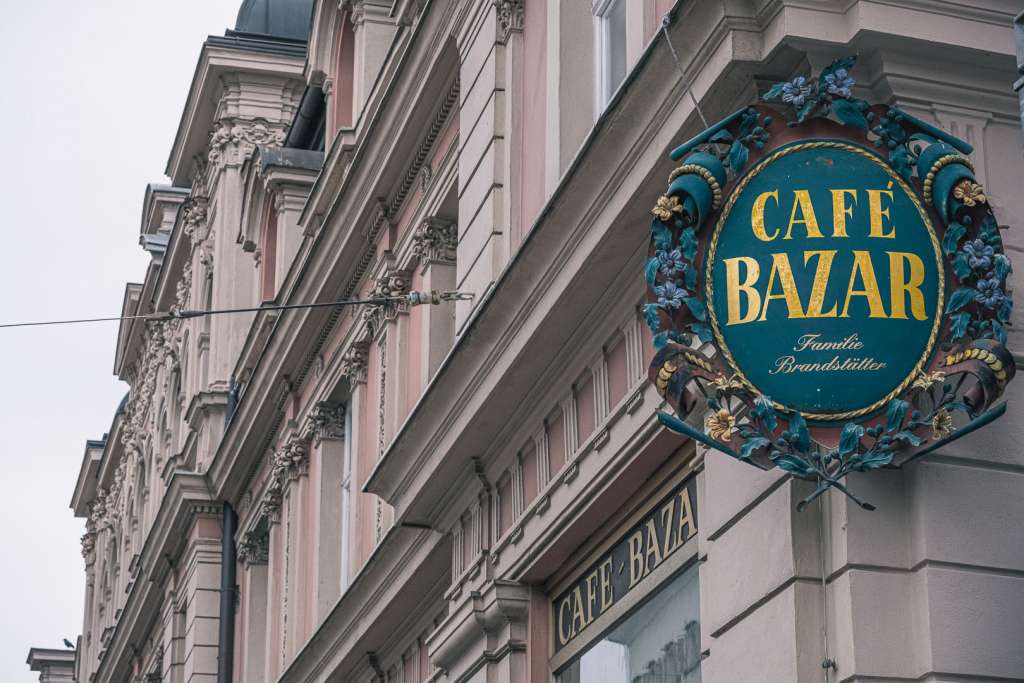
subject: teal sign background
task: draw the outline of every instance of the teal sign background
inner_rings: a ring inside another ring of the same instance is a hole
[[[798,409],[811,419],[842,419],[876,410],[909,384],[931,355],[943,311],[944,285],[942,257],[935,230],[910,187],[871,152],[847,142],[820,141],[787,146],[762,160],[740,182],[722,212],[711,239],[705,269],[712,330],[731,367],[750,385],[786,408]],[[827,283],[813,318],[812,291],[830,257]],[[756,236],[752,217],[759,196],[763,207],[764,230]],[[789,263],[797,299],[786,298],[785,261]],[[813,216],[796,192],[806,190]],[[872,272],[877,282],[877,298],[867,280]],[[912,288],[913,279],[923,269],[922,283]],[[837,200],[832,190],[851,190]],[[777,191],[777,196],[764,197],[764,193]],[[877,224],[872,237],[872,214]]]

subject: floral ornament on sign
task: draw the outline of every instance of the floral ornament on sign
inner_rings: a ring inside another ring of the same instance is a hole
[[[817,483],[816,490],[797,506],[801,509],[828,489],[841,491],[866,510],[874,507],[854,496],[844,481],[848,474],[901,465],[926,454],[994,420],[1005,412],[1005,404],[996,404],[1016,367],[1004,344],[1013,302],[1006,281],[1012,270],[985,192],[974,176],[969,145],[895,107],[871,104],[854,96],[854,56],[835,60],[815,79],[801,76],[773,85],[762,98],[782,104],[788,112],[761,105],[741,109],[672,152],[672,159],[683,162],[669,175],[669,187],[652,211],[650,255],[644,269],[649,295],[642,313],[653,334],[655,354],[648,374],[675,413],[658,412],[659,420],[668,428],[734,458],[765,469],[776,467]],[[832,129],[836,137],[875,151],[922,197],[937,227],[949,285],[936,349],[903,391],[863,419],[810,424],[801,412],[783,407],[736,376],[715,345],[702,278],[707,241],[724,196],[733,190],[748,168],[794,138],[792,132],[814,117],[817,131]],[[688,417],[704,415],[701,427]]]

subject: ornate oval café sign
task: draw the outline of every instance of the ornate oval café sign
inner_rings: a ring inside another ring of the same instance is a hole
[[[675,150],[668,189],[653,208],[651,247],[644,274],[650,291],[644,313],[657,349],[649,375],[676,414],[658,413],[665,426],[736,458],[766,468],[777,466],[819,484],[800,508],[833,486],[863,506],[842,483],[847,473],[900,465],[990,422],[1006,410],[997,401],[1016,369],[1005,345],[1012,304],[1006,281],[1011,268],[983,188],[976,182],[968,144],[896,108],[870,104],[853,96],[852,57],[836,60],[815,81],[803,77],[773,86],[762,99],[782,103],[780,109],[762,104],[740,110]]]

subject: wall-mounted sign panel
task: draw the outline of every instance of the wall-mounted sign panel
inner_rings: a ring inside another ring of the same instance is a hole
[[[969,160],[970,145],[894,107],[872,105],[853,96],[852,57],[834,61],[815,81],[802,77],[774,86],[763,98],[786,105],[781,110],[762,104],[740,110],[674,151],[669,186],[652,211],[650,255],[644,273],[650,291],[644,313],[657,347],[649,376],[676,413],[658,415],[666,426],[727,454],[763,468],[777,466],[820,484],[802,505],[835,487],[862,505],[842,483],[848,473],[901,464],[932,451],[1002,415],[1006,407],[996,403],[1016,370],[1005,344],[1012,303],[1006,282],[1012,266],[1004,253],[998,225]],[[696,405],[703,422],[687,422]]]
[[[696,477],[690,476],[658,501],[596,561],[573,579],[568,587],[552,600],[554,652],[557,653],[579,637],[600,618],[624,602],[633,591],[645,588],[645,581],[696,536],[698,527]]]

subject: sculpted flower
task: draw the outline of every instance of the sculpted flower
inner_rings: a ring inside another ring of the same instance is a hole
[[[941,371],[936,371],[931,373],[923,372],[917,376],[913,383],[913,388],[926,390],[936,384],[944,382],[945,374]]]
[[[667,277],[671,278],[685,269],[685,261],[683,257],[681,249],[677,248],[670,251],[662,250],[657,251],[656,254],[659,264],[659,271]]]
[[[782,101],[788,103],[796,109],[801,108],[805,103],[812,90],[805,77],[800,76],[782,86]]]
[[[712,384],[718,391],[723,392],[738,391],[743,389],[743,383],[734,375],[728,378],[720,374],[712,382]]]
[[[941,409],[935,413],[932,421],[933,435],[934,438],[941,438],[946,436],[952,432],[953,426],[953,419],[951,414],[945,409]]]
[[[979,280],[976,286],[975,300],[987,308],[994,308],[1000,304],[1005,297],[1000,287],[999,280],[990,273],[988,279],[983,279]]]
[[[854,79],[848,75],[847,69],[839,68],[832,73],[825,75],[824,78],[827,88],[829,94],[843,98],[848,98],[852,96],[852,87],[855,83]]]
[[[981,239],[976,239],[965,244],[963,248],[968,257],[968,261],[971,268],[975,270],[987,270],[991,265],[994,254],[994,250],[992,246],[988,245]]]
[[[966,206],[971,207],[986,202],[987,198],[981,185],[975,183],[968,179],[965,179],[953,188],[953,197],[960,201]]]
[[[652,213],[664,222],[671,220],[673,213],[682,214],[682,207],[677,197],[673,196],[662,196],[657,201],[656,206],[652,209]]]
[[[658,305],[667,310],[677,309],[682,305],[687,292],[673,282],[667,282],[654,288],[656,293]]]
[[[705,432],[712,438],[718,440],[727,440],[731,438],[732,433],[736,431],[736,423],[735,418],[728,410],[723,408],[706,416],[704,426]]]

